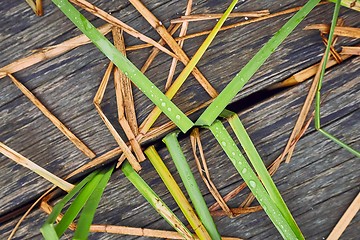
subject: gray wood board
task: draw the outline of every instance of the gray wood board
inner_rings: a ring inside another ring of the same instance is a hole
[[[328,234],[359,189],[358,161],[344,150],[311,129],[299,145],[292,162],[282,167],[274,178],[306,236],[317,239]],[[91,102],[108,62],[92,45],[86,45],[63,55],[15,74],[53,113],[99,155],[115,147],[115,142],[97,115]],[[8,79],[0,79],[0,140],[25,156],[59,176],[63,176],[88,161],[22,94]],[[30,50],[61,42],[79,33],[69,21],[46,0],[46,15],[40,19],[36,17],[23,1],[15,1],[10,4],[0,3],[4,24],[0,24],[0,47],[3,57],[0,61],[1,67],[29,53]],[[229,82],[234,75],[289,16],[285,16],[221,33],[199,64],[199,68],[219,92]],[[300,30],[308,23],[330,22],[332,5],[325,5],[317,8],[280,47],[236,98],[235,101],[285,78],[309,65],[319,61],[323,46],[317,32],[308,32]],[[309,85],[303,84],[253,107],[240,115],[260,152],[267,164],[279,154],[285,143]],[[323,107],[323,122],[330,131],[359,150],[359,59],[356,58],[328,72],[324,92],[332,91]],[[143,227],[170,228],[156,214],[118,171],[112,178],[97,214],[96,223],[103,223]],[[35,198],[50,185],[44,180],[1,155],[1,200],[0,215],[11,211]],[[222,234],[257,239],[262,239],[268,236],[278,237],[277,232],[262,212],[234,219],[220,218],[217,223]],[[237,184],[241,179],[210,136],[205,130],[203,138],[211,171],[218,186],[224,194]],[[112,2],[93,1],[98,5],[137,29],[156,39],[157,35],[126,1],[122,1],[115,6]],[[173,101],[185,112],[208,98],[207,94],[190,78]],[[185,3],[169,1],[151,3],[147,0],[146,4],[166,24],[184,10]],[[161,53],[147,75],[159,87],[164,85],[171,59]],[[19,239],[36,237],[45,215],[35,211],[19,231]],[[147,161],[141,174],[172,208],[177,209]],[[273,3],[261,1],[251,1],[238,4],[238,10],[255,10],[269,8],[272,12],[294,6],[301,3]],[[222,12],[228,3],[219,4],[215,1],[202,1],[194,6],[194,13]],[[113,89],[109,87],[105,97],[103,107],[108,117],[115,123],[116,113]],[[138,118],[140,123],[152,107],[151,103],[135,90]],[[359,26],[358,13],[343,9],[341,14],[349,25]],[[138,67],[145,61],[148,51],[130,52],[129,57]],[[185,50],[191,56],[204,38],[185,41]],[[214,23],[192,23],[188,32],[195,32],[200,29],[210,29]],[[0,227],[0,232],[5,234],[16,223],[12,221]],[[182,143],[188,157],[192,159],[188,140],[183,138]],[[345,239],[356,237],[356,228],[350,226]],[[209,204],[213,202],[204,185],[198,181]],[[120,238],[116,236],[97,234],[96,238]],[[169,159],[161,144],[160,151],[168,164]],[[127,44],[131,45],[137,42],[126,35]],[[102,25],[101,20],[94,20],[96,26]],[[173,166],[168,165],[179,181]],[[230,204],[236,207],[239,198]],[[95,17],[85,14],[90,20]],[[359,222],[358,216],[353,222]]]

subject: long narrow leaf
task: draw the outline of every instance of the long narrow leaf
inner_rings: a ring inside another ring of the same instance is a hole
[[[150,146],[152,147],[147,148],[144,152],[165,184],[167,188],[173,197],[180,208],[184,215],[199,238],[200,239],[212,239],[209,235],[204,226],[195,213],[192,207],[188,201],[168,169],[156,150],[154,146]]]
[[[98,175],[98,171],[94,171],[85,178],[79,183],[61,200],[54,206],[52,211],[49,215],[45,223],[41,228],[40,230],[43,235],[45,239],[54,239],[53,231],[55,231],[54,227],[53,225],[56,220],[57,216],[61,213],[61,211],[67,202],[68,202],[87,184],[97,173]]]
[[[138,190],[143,196],[153,207],[170,225],[186,239],[195,239],[191,233],[184,225],[168,207],[159,197],[148,185],[136,172],[126,160],[122,165],[122,170],[125,175],[129,180]]]
[[[81,240],[83,239],[87,239],[87,238],[89,234],[90,226],[93,220],[96,210],[98,206],[103,193],[108,182],[114,169],[114,166],[107,170],[86,203],[82,211],[79,219],[77,223],[77,226],[73,239],[77,239]]]
[[[223,110],[222,116],[226,117],[229,123],[240,143],[242,147],[245,151],[250,161],[262,182],[270,197],[276,205],[296,235],[298,239],[304,239],[304,238],[299,228],[286,205],[270,175],[265,166],[259,154],[246,131],[237,114],[227,110]]]
[[[211,125],[220,114],[236,95],[255,73],[267,59],[283,41],[295,28],[302,20],[321,0],[310,0],[271,38],[241,70],[225,88],[219,95],[211,104],[202,114],[196,122],[196,125],[205,126]]]
[[[92,178],[80,192],[78,195],[72,203],[64,215],[61,220],[55,227],[56,232],[59,237],[65,232],[68,227],[74,220],[81,210],[86,203],[88,199],[102,178],[104,174],[103,172],[100,172]]]
[[[290,226],[276,205],[272,200],[262,184],[248,163],[223,125],[220,121],[216,120],[209,128],[235,167],[254,195],[284,239],[298,239]]]
[[[182,180],[196,211],[203,224],[213,240],[218,239],[222,239],[211,216],[205,201],[198,186],[189,166],[179,144],[177,138],[178,132],[172,132],[163,138],[163,142],[165,143],[170,154],[173,160]]]
[[[81,31],[96,45],[98,49],[106,55],[133,83],[156,105],[184,132],[190,129],[194,125],[192,121],[172,102],[132,63],[123,55],[118,51],[116,47],[97,30],[77,9],[66,0],[52,0],[58,7]]]

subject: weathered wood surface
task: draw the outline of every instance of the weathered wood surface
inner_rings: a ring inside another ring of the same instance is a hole
[[[319,239],[326,237],[359,190],[358,160],[350,154],[311,129],[300,142],[291,163],[282,166],[275,177],[275,181],[304,233],[308,239]],[[94,109],[92,100],[108,62],[92,45],[86,45],[63,55],[15,74],[45,105],[94,151],[99,155],[113,148],[116,144]],[[25,156],[59,176],[63,176],[89,160],[60,133],[21,93],[6,77],[0,80],[0,140]],[[9,3],[1,2],[0,47],[3,56],[0,61],[0,67],[28,54],[30,50],[61,42],[79,33],[69,21],[46,0],[46,15],[40,19],[36,17],[22,0]],[[199,64],[199,68],[219,92],[238,71],[289,16],[281,17],[220,33]],[[283,147],[297,116],[309,84],[306,83],[279,94],[240,113],[242,119],[267,165],[277,157]],[[330,22],[332,6],[326,5],[317,8],[278,49],[234,101],[241,99],[287,77],[319,60],[323,46],[317,32],[308,32],[300,30],[308,23]],[[359,104],[360,100],[360,62],[359,58],[354,58],[327,72],[324,92],[331,91],[322,109],[324,126],[356,149],[360,148]],[[106,191],[96,216],[95,223],[111,224],[166,229],[170,227],[154,211],[118,171],[114,175]],[[0,172],[0,217],[33,200],[43,192],[50,184],[1,155]],[[281,238],[264,213],[260,212],[232,219],[217,217],[216,222],[222,235],[242,237],[248,239]],[[222,194],[226,193],[242,181],[209,132],[204,130],[202,136],[212,177]],[[156,39],[157,35],[127,2],[92,1],[96,4],[137,29]],[[181,88],[181,93],[173,101],[184,111],[191,109],[209,98],[193,78]],[[165,24],[185,10],[185,1],[164,1],[155,3],[146,0],[146,4]],[[18,240],[40,238],[39,229],[46,215],[36,209],[23,224],[17,235]],[[143,162],[141,175],[168,204],[173,209],[177,209],[149,162]],[[146,75],[160,87],[164,85],[171,59],[161,53]],[[273,3],[266,1],[239,2],[238,9],[244,11],[266,9],[274,11],[300,5],[304,1]],[[220,4],[216,1],[202,1],[195,4],[193,13],[222,12],[228,3],[224,2]],[[104,99],[103,109],[112,122],[116,121],[114,89],[109,88]],[[138,118],[140,123],[152,107],[149,101],[135,90]],[[359,13],[344,9],[341,14],[349,25],[359,27]],[[360,220],[358,215],[344,234],[343,239],[355,239],[359,233],[355,226]],[[150,51],[141,51],[127,54],[140,67]],[[185,50],[191,56],[204,38],[185,41]],[[188,138],[184,137],[181,142],[195,173],[195,168]],[[158,144],[158,149],[173,173],[179,179],[163,145]],[[201,29],[210,29],[213,23],[190,23],[189,33]],[[0,226],[0,236],[6,236],[14,225],[17,218]],[[94,234],[93,239],[133,239],[132,237],[103,234]],[[198,181],[209,205],[214,202],[203,183]],[[234,208],[246,194],[242,195],[230,203]],[[127,37],[126,41],[130,46],[137,41]],[[100,20],[94,20],[96,26],[103,24]],[[95,18],[86,13],[90,20]]]

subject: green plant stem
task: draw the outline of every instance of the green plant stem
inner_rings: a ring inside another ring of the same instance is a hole
[[[246,131],[237,114],[228,110],[224,110],[221,115],[226,118],[227,118],[229,123],[240,143],[242,147],[245,151],[247,156],[264,186],[273,202],[274,202],[282,214],[285,219],[289,224],[298,239],[305,239],[295,221],[282,197],[265,166],[259,154]]]
[[[55,239],[54,236],[54,232],[56,236],[58,239],[58,237],[54,228],[54,223],[57,217],[61,212],[66,203],[70,201],[89,181],[96,175],[97,175],[99,171],[94,171],[85,178],[79,183],[61,200],[54,206],[52,211],[49,215],[46,221],[40,230],[46,240],[50,240]]]
[[[326,137],[333,141],[356,156],[360,158],[360,152],[352,148],[331,134],[322,129],[321,128],[321,115],[320,111],[321,99],[321,92],[322,84],[325,73],[327,62],[329,58],[330,52],[331,42],[332,44],[334,33],[334,29],[335,29],[338,17],[340,8],[340,0],[337,0],[332,2],[336,2],[331,25],[329,32],[328,42],[324,55],[324,59],[325,59],[321,67],[321,71],[318,85],[316,94],[315,109],[315,116],[314,120],[315,124],[315,128]]]
[[[170,225],[186,239],[195,239],[191,233],[184,225],[167,206],[151,188],[147,184],[136,172],[126,160],[122,165],[122,170],[125,175],[129,180],[138,190],[142,195],[153,207]]]
[[[198,186],[189,166],[182,151],[177,139],[178,131],[177,132],[173,132],[164,137],[163,140],[173,160],[182,180],[197,213],[200,219],[213,240],[218,239],[222,239],[211,216],[205,201]]]
[[[194,125],[192,121],[173,103],[132,63],[122,54],[118,51],[116,47],[97,30],[77,9],[66,0],[52,0],[57,6],[80,30],[96,45],[99,50],[105,54],[133,83],[156,105],[184,132],[190,129]]]
[[[55,226],[55,230],[57,234],[59,237],[64,234],[64,233],[68,227],[74,220],[81,210],[86,203],[90,196],[93,192],[97,185],[98,185],[104,174],[104,173],[105,172],[101,171],[91,179],[81,191],[72,203],[64,215],[59,223]]]
[[[216,120],[209,128],[225,152],[254,195],[284,239],[298,239],[287,221],[284,217],[281,212],[273,201],[270,197],[268,193],[248,163],[223,125],[220,121]]]
[[[201,126],[207,126],[211,125],[220,114],[236,95],[255,73],[266,60],[303,19],[321,0],[309,0],[274,36],[273,36],[268,42],[267,42],[233,79],[210,105],[202,114],[196,122],[195,124]]]
[[[96,210],[98,206],[103,193],[108,182],[114,169],[114,166],[105,171],[105,172],[99,183],[94,190],[90,197],[87,201],[82,211],[78,221],[77,224],[76,231],[75,231],[73,239],[80,240],[89,238],[88,237],[89,233],[91,224],[93,220]]]
[[[178,205],[191,226],[199,238],[200,239],[207,239],[211,240],[211,238],[206,230],[204,226],[195,213],[193,209],[173,177],[163,161],[156,150],[154,146],[151,146],[144,151],[144,152],[150,161],[161,178],[169,191]]]

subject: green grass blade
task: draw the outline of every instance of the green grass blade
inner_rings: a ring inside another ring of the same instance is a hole
[[[178,185],[168,169],[156,150],[154,146],[151,146],[144,151],[144,152],[150,161],[161,178],[169,191],[178,205],[191,226],[194,230],[198,237],[202,240],[208,239],[210,240],[211,238],[202,223],[199,219],[195,212]]]
[[[276,205],[272,200],[262,184],[248,163],[223,125],[220,121],[216,120],[209,128],[235,167],[254,195],[284,239],[298,239],[290,226]]]
[[[196,122],[196,125],[203,126],[207,126],[211,125],[220,114],[236,95],[255,73],[266,60],[275,50],[282,42],[295,28],[302,20],[321,0],[310,0],[273,36],[241,70],[225,88],[219,95],[202,114]]]
[[[191,128],[194,124],[173,102],[172,102],[132,63],[122,54],[117,50],[115,46],[96,29],[77,9],[66,0],[52,0],[63,13],[97,46],[97,48],[107,56],[145,95],[169,117],[184,133]]]
[[[340,140],[332,135],[326,131],[322,129],[318,129],[318,131],[328,138],[330,139],[348,151],[356,156],[360,158],[360,152],[352,148],[345,143]]]
[[[89,234],[90,226],[93,220],[96,210],[98,206],[103,193],[108,182],[114,169],[114,166],[105,171],[105,173],[99,183],[94,190],[90,197],[87,201],[82,211],[79,219],[77,223],[77,226],[73,239],[79,239],[77,240],[87,239]]]
[[[138,190],[143,196],[153,207],[170,225],[186,239],[195,239],[191,233],[184,225],[168,207],[159,197],[148,185],[136,172],[126,160],[122,165],[122,170],[125,175],[129,180]]]
[[[327,63],[329,58],[330,51],[331,45],[333,41],[334,30],[337,23],[337,20],[340,8],[340,0],[337,0],[334,11],[331,25],[328,38],[328,42],[324,55],[324,59],[323,63],[321,67],[321,71],[319,79],[319,81],[316,94],[315,111],[315,121],[314,119],[315,124],[315,128],[318,129],[321,127],[320,120],[320,104],[321,100],[320,99],[321,93],[320,93],[325,72]]]
[[[262,182],[265,188],[269,194],[271,199],[276,205],[281,212],[285,219],[289,224],[293,231],[296,235],[298,239],[305,239],[301,232],[292,215],[282,197],[265,166],[259,154],[246,131],[237,114],[228,110],[224,110],[222,115],[227,118],[229,123],[240,143],[242,147],[245,151],[247,156]]]
[[[179,144],[177,138],[178,132],[172,132],[163,138],[163,142],[165,143],[170,154],[173,160],[186,189],[197,213],[200,219],[213,240],[218,239],[222,239],[211,216],[205,201],[198,186],[189,166]]]
[[[71,223],[76,217],[84,206],[97,185],[102,178],[104,174],[103,172],[100,172],[92,178],[80,192],[68,209],[61,220],[55,227],[56,232],[58,236],[61,236],[66,230]]]
[[[53,225],[56,220],[57,216],[61,213],[61,211],[67,202],[68,202],[87,184],[97,173],[98,175],[98,171],[94,171],[85,178],[79,183],[61,200],[54,206],[52,211],[49,215],[43,226],[42,226],[40,230],[42,233],[45,239],[55,239],[53,233],[55,230]],[[57,238],[57,233],[56,236]]]
[[[53,224],[45,224],[41,227],[40,231],[42,234],[45,240],[58,240],[59,238],[56,232]]]
[[[343,3],[339,0],[337,0],[332,2],[336,2],[331,25],[329,33],[328,42],[324,55],[325,55],[325,60],[322,66],[320,75],[319,82],[316,94],[315,109],[315,121],[314,119],[316,129],[325,136],[339,145],[351,153],[358,157],[360,157],[360,152],[352,148],[337,138],[321,128],[321,118],[320,114],[321,96],[321,91],[322,83],[324,76],[326,68],[326,65],[329,58],[330,51],[330,47],[333,39],[334,31],[337,21],[339,13],[340,7],[340,2]]]

